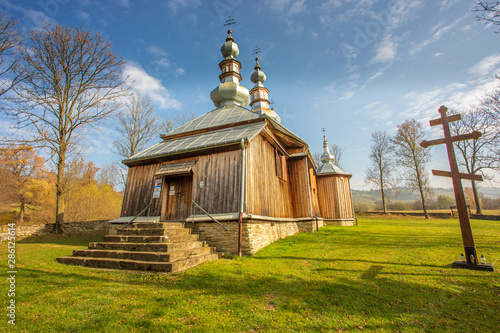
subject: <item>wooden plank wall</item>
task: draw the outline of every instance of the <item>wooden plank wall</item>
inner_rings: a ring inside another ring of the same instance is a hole
[[[294,213],[291,203],[290,180],[284,180],[291,177],[279,178],[276,173],[276,163],[275,146],[262,136],[260,135],[251,140],[247,149],[247,158],[246,173],[247,177],[246,186],[246,204],[245,213],[274,217],[292,217]],[[288,161],[286,158],[282,160],[284,164],[284,172],[286,172]]]
[[[294,159],[288,161],[288,173],[290,185],[292,208],[293,206],[293,217],[307,217],[311,215],[310,210],[310,205],[308,193],[309,189],[308,190],[307,170],[305,156],[304,158]]]
[[[318,196],[321,215],[324,218],[330,219],[349,218],[354,218],[349,177],[343,176],[336,176],[332,175],[330,176],[321,176],[317,178],[318,188]]]
[[[196,202],[209,213],[232,213],[239,212],[240,199],[241,193],[241,178],[242,154],[241,149],[197,157],[197,162],[193,168],[193,194],[192,198]],[[191,210],[192,214],[204,214],[197,208],[192,206]],[[200,189],[200,181],[204,181],[204,187]]]
[[[132,216],[136,215],[144,208],[148,205],[151,200],[154,202],[150,210],[150,216],[160,216],[160,208],[161,198],[152,200],[154,181],[154,175],[162,165],[158,163],[147,165],[130,167],[128,172],[127,185],[124,194],[121,216]]]
[[[321,213],[319,205],[318,196],[318,190],[316,173],[313,167],[312,168],[312,163],[308,163],[309,168],[309,172],[311,199],[313,215],[318,217],[321,216]]]
[[[193,167],[192,199],[210,213],[230,213],[239,212],[239,207],[241,191],[241,150],[230,151],[199,156],[191,158],[169,161],[164,164],[195,160],[196,162]],[[147,165],[130,167],[127,187],[124,194],[121,216],[132,216],[137,214],[152,201],[155,174],[163,163],[158,163]],[[155,199],[149,214],[159,216],[161,212],[161,203],[165,192],[163,190],[160,199]],[[199,209],[191,207],[190,211],[194,214],[203,214]],[[204,187],[200,188],[200,180],[204,180]]]

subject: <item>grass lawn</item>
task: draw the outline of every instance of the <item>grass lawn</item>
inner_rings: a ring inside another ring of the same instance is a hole
[[[85,248],[90,241],[98,241],[103,235],[71,237],[46,236],[17,243],[16,327],[7,324],[8,287],[6,278],[7,266],[7,245],[5,241],[0,246],[0,269],[4,277],[0,281],[0,301],[4,310],[0,325],[3,332],[304,332],[310,331],[337,332],[377,331],[392,332],[500,332],[500,273],[452,269],[451,264],[463,252],[458,219],[408,219],[380,217],[360,217],[357,227],[324,227],[314,234],[304,233],[281,240],[265,248],[253,257],[226,259],[206,263],[177,275],[151,274],[91,269],[59,264],[54,261],[56,257],[71,254],[73,249]],[[500,269],[500,222],[472,220],[472,226],[478,252]]]

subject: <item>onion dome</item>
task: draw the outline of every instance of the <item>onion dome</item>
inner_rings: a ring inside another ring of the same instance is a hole
[[[228,36],[226,39],[225,45],[224,43],[221,48],[221,52],[224,58],[236,58],[239,54],[239,50],[238,45],[234,42],[234,38],[232,36],[232,31],[228,29]]]
[[[317,171],[318,175],[339,175],[351,177],[352,175],[344,171],[336,165],[334,163],[335,158],[330,152],[329,145],[325,134],[324,136],[324,140],[323,144],[324,152],[321,158],[322,165],[318,167]]]
[[[324,136],[324,140],[323,144],[324,152],[322,156],[321,157],[321,162],[324,164],[329,163],[333,163],[334,161],[334,157],[330,152],[329,145],[325,134]]]
[[[239,72],[241,68],[241,63],[236,58],[239,53],[239,49],[232,36],[232,31],[228,29],[228,36],[225,43],[220,49],[224,59],[219,64],[222,73],[219,77],[221,84],[213,90],[210,95],[213,102],[216,107],[221,107],[225,105],[234,104],[244,107],[249,104],[250,100],[248,89],[240,85],[242,78]]]
[[[254,67],[255,71],[251,75],[251,81],[255,84],[250,93],[251,97],[251,101],[250,106],[252,106],[252,111],[260,114],[261,115],[265,115],[280,123],[281,119],[274,110],[275,109],[270,109],[269,97],[268,96],[269,91],[263,84],[266,80],[266,75],[261,69],[259,62],[259,58],[256,58],[256,66]]]

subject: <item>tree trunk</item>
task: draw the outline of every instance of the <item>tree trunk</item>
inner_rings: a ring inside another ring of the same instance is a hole
[[[19,219],[19,223],[22,224],[24,222],[25,208],[25,199],[23,198],[21,198],[20,207]]]
[[[387,208],[385,198],[384,188],[383,183],[382,172],[380,175],[380,185],[382,201],[383,210],[386,215],[387,213]]]
[[[474,199],[476,206],[476,214],[478,215],[482,215],[483,213],[478,191],[477,186],[475,181],[471,181],[473,192]]]
[[[63,234],[65,230],[64,229],[64,194],[63,183],[65,163],[65,151],[60,151],[57,168],[56,196],[56,216],[54,233]]]
[[[423,190],[423,186],[421,180],[421,176],[417,165],[416,168],[416,173],[419,190],[421,197],[422,206],[424,213],[425,219],[428,220],[429,220],[429,216],[426,208],[425,199],[425,195]]]

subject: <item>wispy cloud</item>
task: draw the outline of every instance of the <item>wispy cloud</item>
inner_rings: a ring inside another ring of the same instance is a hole
[[[188,9],[195,9],[201,5],[201,0],[170,0],[168,3],[168,7],[169,7],[173,15],[175,15],[179,12]]]
[[[498,54],[494,54],[482,59],[476,64],[470,68],[469,67],[468,73],[473,75],[476,76],[493,76],[494,70],[500,63],[500,53],[496,53]]]
[[[77,19],[83,22],[83,24],[88,25],[89,25],[91,21],[89,13],[78,9],[77,9],[72,12],[74,12]]]
[[[286,23],[287,28],[287,32],[292,34],[301,33],[303,30],[303,25],[297,21],[296,17],[300,14],[306,11],[306,0],[266,0],[265,4],[266,8],[279,14],[280,19]]]
[[[147,52],[156,58],[153,61],[155,71],[159,72],[163,72],[177,76],[183,75],[185,72],[185,70],[181,68],[176,66],[176,64],[169,60],[167,52],[163,49],[155,45],[151,45],[146,48]]]
[[[151,76],[139,65],[132,62],[126,64],[123,75],[131,80],[130,85],[139,92],[150,97],[153,102],[163,109],[176,109],[180,108],[181,104],[180,102],[171,96],[171,92],[164,87],[161,83],[161,81]]]
[[[389,18],[388,23],[390,29],[396,29],[402,26],[407,24],[412,21],[412,19],[416,17],[416,12],[422,8],[423,6],[422,2],[418,0],[394,0],[390,9],[390,14]]]
[[[375,57],[370,61],[373,63],[392,63],[396,57],[398,47],[398,43],[393,40],[391,35],[386,35],[382,41],[377,45]]]
[[[448,25],[441,23],[433,27],[430,31],[432,35],[418,44],[414,45],[412,49],[410,50],[410,54],[413,55],[421,51],[430,44],[437,41],[442,38],[445,34],[455,27],[461,22],[463,18],[461,18]]]

